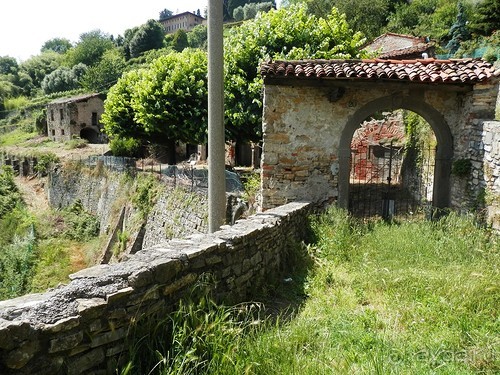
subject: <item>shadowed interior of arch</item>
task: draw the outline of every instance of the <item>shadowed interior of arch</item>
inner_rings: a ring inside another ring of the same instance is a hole
[[[380,216],[388,218],[394,215],[410,214],[427,211],[432,207],[434,182],[435,150],[437,143],[435,135],[429,124],[420,116],[414,112],[406,110],[397,110],[384,112],[380,111],[373,114],[363,121],[355,131],[351,140],[350,147],[349,204],[348,208],[352,214],[359,217]]]

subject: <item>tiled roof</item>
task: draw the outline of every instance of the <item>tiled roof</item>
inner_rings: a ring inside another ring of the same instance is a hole
[[[480,59],[443,60],[431,59],[401,60],[367,59],[365,60],[311,60],[289,61],[273,61],[261,64],[261,75],[267,78],[276,77],[299,78],[322,78],[368,80],[380,80],[422,82],[453,83],[474,83],[483,81],[493,76],[500,76],[500,70],[496,70],[490,63]]]

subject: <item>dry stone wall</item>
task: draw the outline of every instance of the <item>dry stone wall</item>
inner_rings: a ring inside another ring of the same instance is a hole
[[[167,239],[176,238],[182,238],[188,235],[198,233],[208,233],[208,198],[206,190],[198,190],[192,191],[188,188],[176,188],[170,187],[159,198],[149,215],[145,229],[145,233],[143,241],[143,247],[150,247],[163,242]]]
[[[114,225],[120,211],[128,202],[122,198],[127,196],[132,181],[123,179],[123,173],[110,171],[100,172],[96,168],[92,169],[83,167],[72,170],[58,165],[49,175],[48,186],[48,197],[50,205],[56,208],[64,208],[79,200],[87,211],[99,217],[101,233],[110,231]],[[164,180],[165,187],[147,218],[144,233],[142,247],[150,247],[163,242],[168,239],[184,237],[191,234],[208,232],[208,211],[207,192],[203,190],[192,191],[190,187],[180,185],[176,187]],[[130,222],[135,210],[127,210],[126,223]]]
[[[96,266],[74,274],[70,283],[43,294],[27,296],[12,300],[0,302],[0,373],[4,375],[17,374],[114,374],[121,359],[126,361],[127,351],[124,342],[133,325],[149,317],[163,317],[172,310],[184,293],[188,291],[200,276],[209,273],[216,281],[214,292],[218,299],[235,302],[244,301],[286,273],[286,261],[293,241],[301,241],[306,235],[309,204],[296,202],[258,214],[208,235],[195,235],[185,240],[173,240],[131,255],[127,261],[111,265]]]

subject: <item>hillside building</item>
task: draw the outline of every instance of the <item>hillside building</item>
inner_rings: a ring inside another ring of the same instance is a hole
[[[196,25],[206,24],[206,19],[200,16],[190,12],[184,12],[158,21],[164,26],[164,27],[167,34],[175,33],[178,30],[191,31]]]
[[[67,98],[58,99],[51,102],[47,105],[47,126],[48,136],[51,140],[59,142],[69,141],[73,138],[78,137],[86,139],[91,143],[105,143],[107,139],[102,132],[102,125],[100,121],[102,115],[104,111],[104,97],[100,94],[93,93]]]

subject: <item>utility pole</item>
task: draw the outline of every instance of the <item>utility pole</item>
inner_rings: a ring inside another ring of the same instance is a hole
[[[226,191],[225,186],[225,149],[224,112],[223,55],[223,0],[209,0],[208,13],[208,169],[209,232],[212,233],[218,230],[225,220]]]

